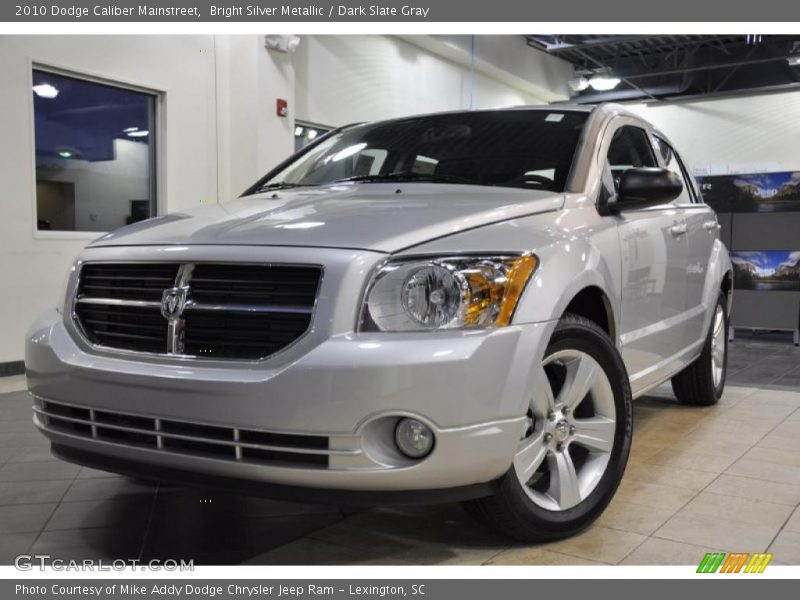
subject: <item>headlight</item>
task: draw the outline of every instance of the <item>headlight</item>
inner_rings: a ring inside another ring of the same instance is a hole
[[[529,253],[521,256],[455,257],[391,261],[380,268],[368,288],[362,309],[360,331],[408,331],[465,328],[480,328],[501,327],[509,324],[524,287],[537,266],[537,258]]]
[[[65,305],[66,306],[71,299],[67,298],[67,294],[71,277],[76,268],[74,264],[72,266],[63,278],[61,285],[59,289],[58,304],[56,305],[56,309],[59,314],[63,314]]]

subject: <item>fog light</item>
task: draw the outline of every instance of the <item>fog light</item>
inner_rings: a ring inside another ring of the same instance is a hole
[[[409,418],[403,418],[398,423],[395,429],[395,441],[398,447],[403,454],[410,458],[418,459],[427,456],[432,450],[434,443],[434,435],[431,429],[423,423],[415,419]]]

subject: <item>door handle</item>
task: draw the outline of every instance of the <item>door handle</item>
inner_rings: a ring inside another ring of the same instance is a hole
[[[678,237],[687,233],[687,226],[684,222],[683,224],[676,224],[671,226],[669,230],[673,237]]]
[[[707,221],[703,223],[703,228],[707,231],[711,232],[721,228],[720,224],[716,221]]]

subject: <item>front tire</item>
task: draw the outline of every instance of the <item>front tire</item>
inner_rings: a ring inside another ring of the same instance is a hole
[[[612,498],[622,478],[629,454],[632,434],[631,392],[627,373],[619,353],[608,335],[594,323],[580,316],[568,314],[559,321],[546,351],[542,366],[548,385],[532,394],[528,415],[528,427],[521,440],[512,466],[501,481],[498,492],[493,496],[464,503],[467,512],[510,536],[526,542],[550,541],[574,535],[589,525],[601,514]]]
[[[711,322],[711,326],[702,351],[699,357],[682,371],[672,378],[672,388],[679,402],[686,405],[709,406],[716,404],[721,397],[724,390],[727,367],[728,333],[728,316],[726,312],[726,296],[720,292]]]

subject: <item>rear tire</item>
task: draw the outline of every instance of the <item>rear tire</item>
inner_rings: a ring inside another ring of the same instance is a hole
[[[720,292],[703,349],[699,357],[682,371],[672,378],[672,387],[676,397],[681,404],[698,406],[710,406],[716,404],[721,397],[724,390],[726,376],[728,351],[728,316],[726,312],[727,300],[724,293]]]
[[[559,322],[546,351],[542,367],[549,385],[544,389],[535,391],[528,414],[529,426],[515,456],[512,466],[503,478],[495,495],[465,503],[466,511],[486,524],[524,542],[545,542],[572,536],[587,527],[603,512],[615,493],[624,472],[630,449],[633,421],[629,380],[619,353],[608,335],[594,323],[580,316],[567,314]]]

